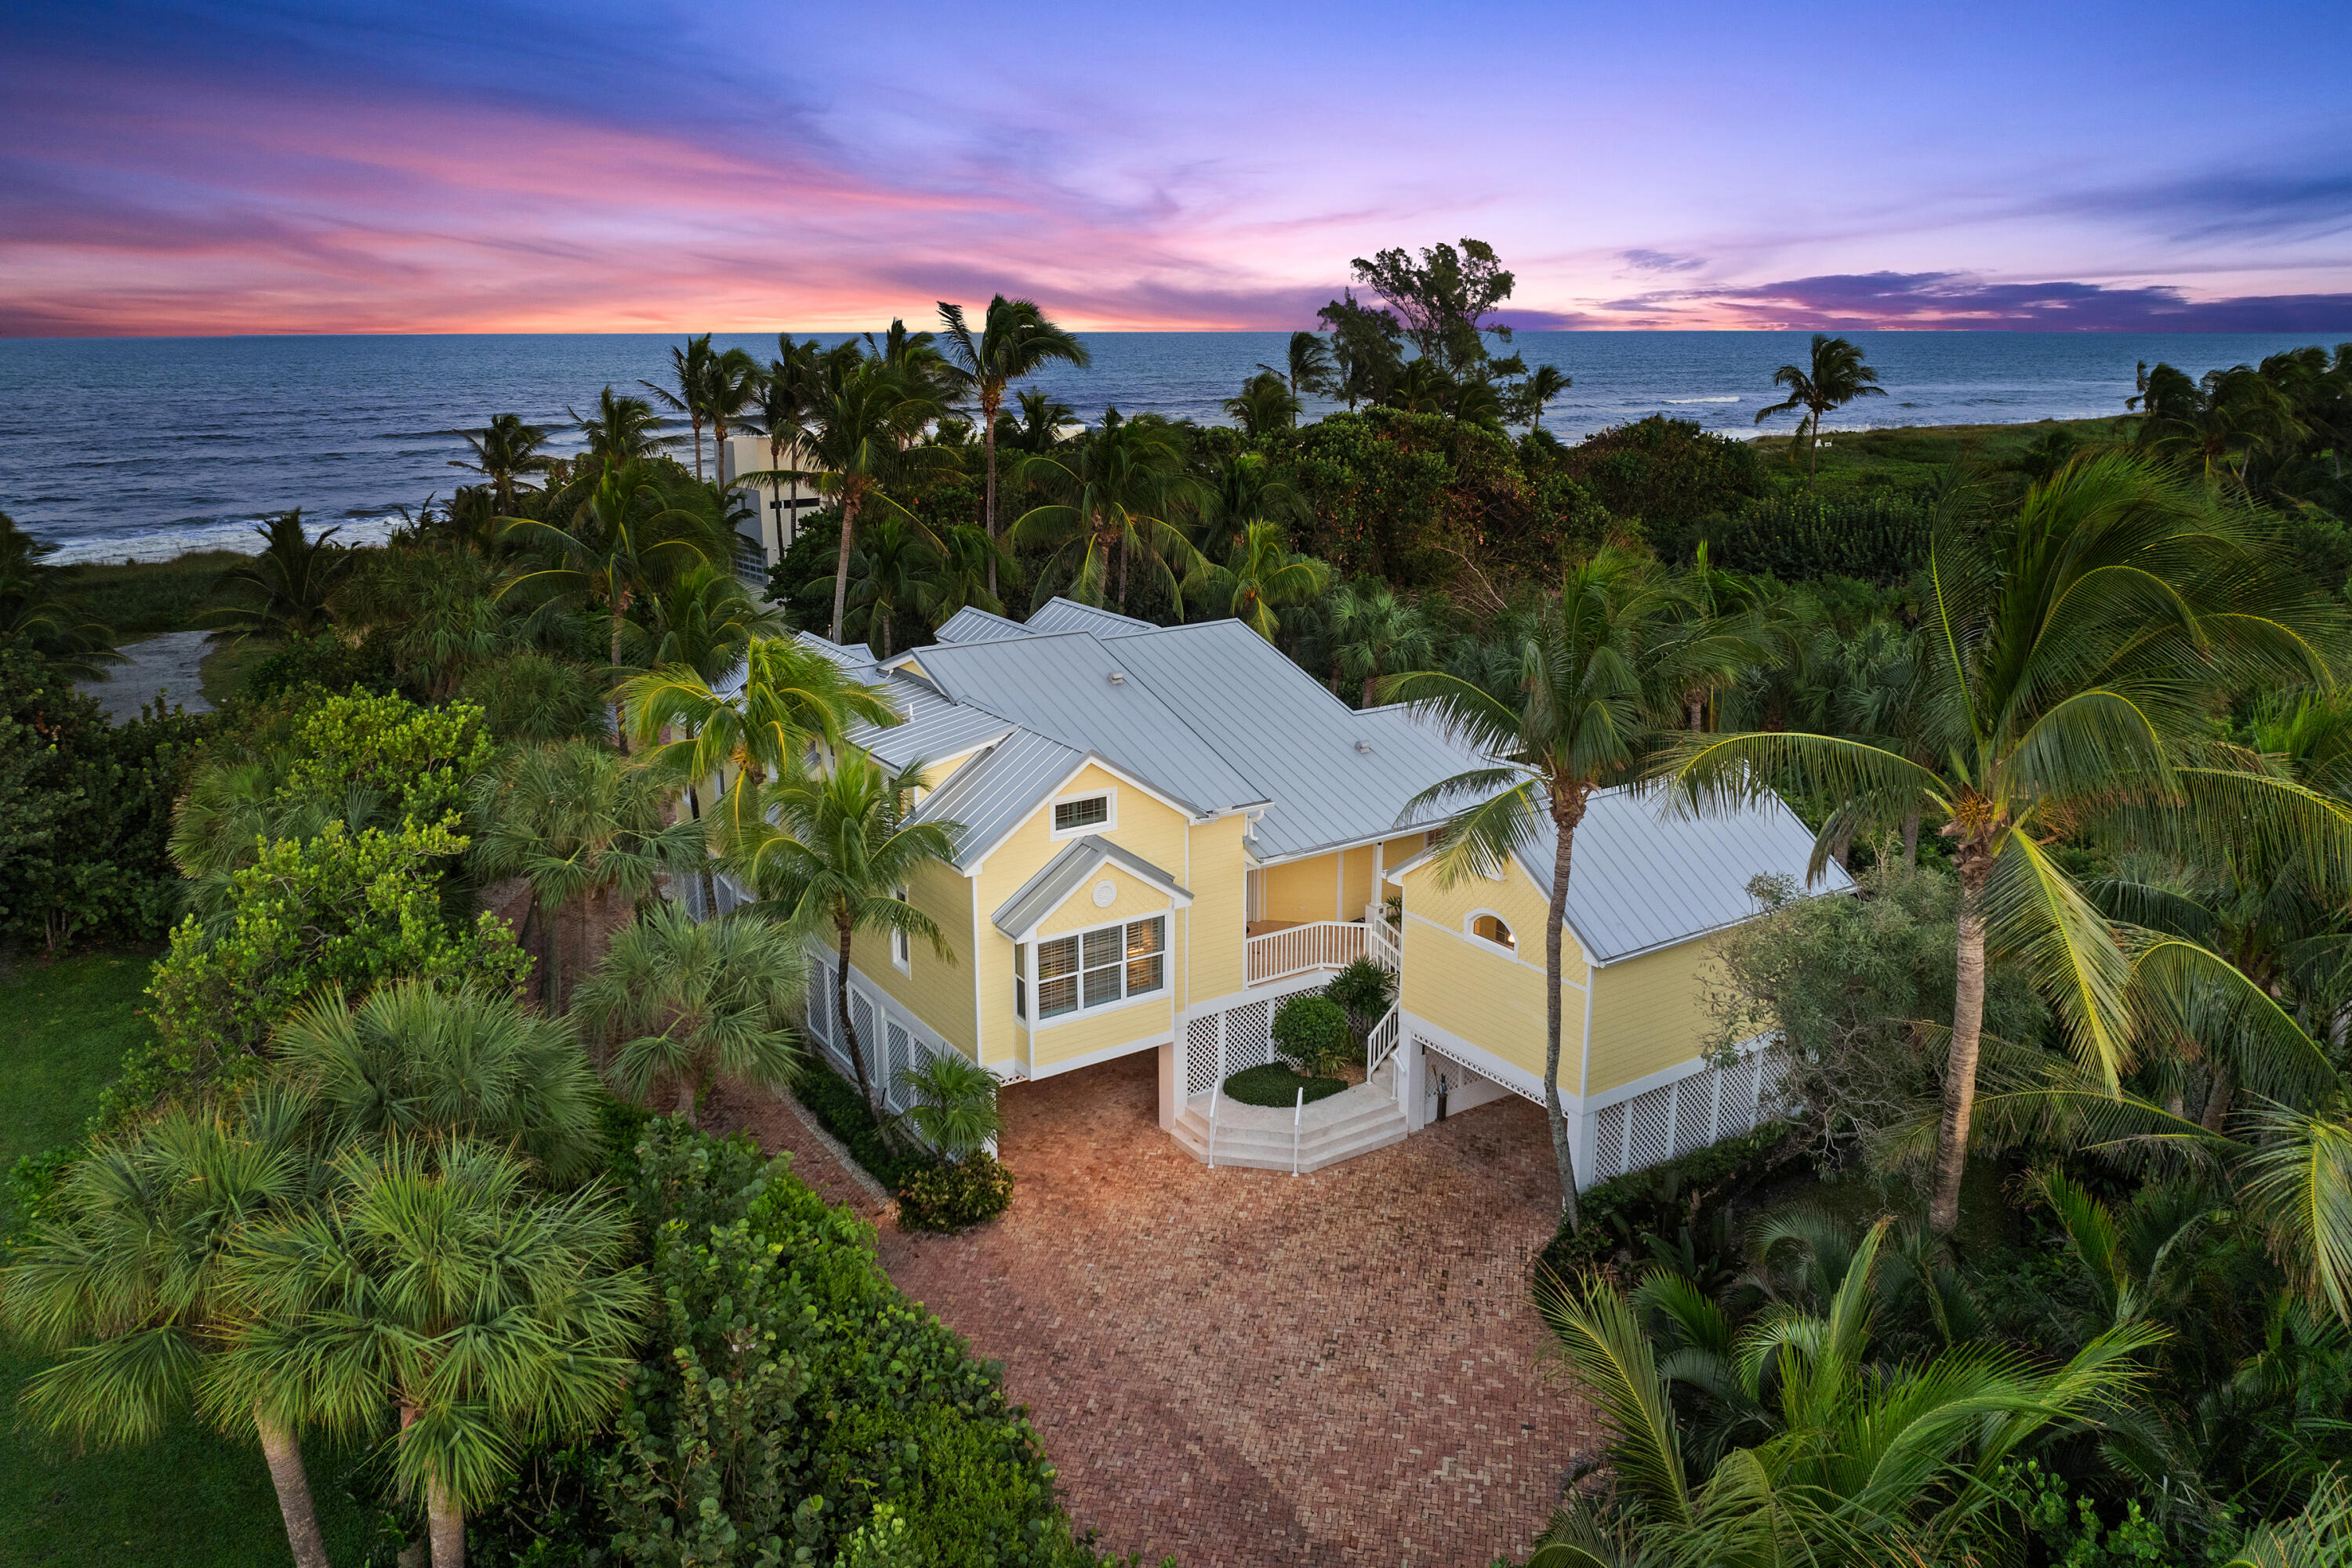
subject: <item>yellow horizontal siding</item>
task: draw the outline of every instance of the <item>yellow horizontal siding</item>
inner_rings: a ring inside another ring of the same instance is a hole
[[[1172,1033],[1173,1008],[1168,1001],[1157,1000],[1125,1006],[1108,1012],[1052,1022],[1035,1031],[1032,1051],[1032,1069],[1045,1068],[1129,1045],[1139,1047],[1169,1039]]]
[[[1167,910],[1172,902],[1166,892],[1113,864],[1108,864],[1070,894],[1061,906],[1038,925],[1039,935],[1047,938]],[[1097,883],[1109,879],[1118,893],[1109,906],[1097,906],[1093,893]]]
[[[874,984],[968,1057],[975,1056],[977,1047],[972,987],[974,945],[968,881],[950,865],[935,864],[919,868],[909,887],[908,901],[939,925],[952,956],[942,958],[926,940],[912,942],[909,972],[902,975],[891,962],[889,938],[887,932],[861,931],[853,938],[854,966]]]
[[[1339,919],[1339,869],[1337,855],[1325,855],[1263,868],[1260,919],[1270,921],[1302,922]]]
[[[1706,978],[1715,961],[1713,942],[1703,939],[1622,962],[1600,970],[1596,975],[1594,1042],[1590,1090],[1597,1094],[1685,1062],[1702,1054],[1711,1021],[1704,1001]]]
[[[1236,815],[1197,825],[1190,829],[1189,868],[1170,865],[1167,868],[1184,877],[1195,901],[1177,917],[1182,934],[1176,948],[1182,960],[1179,995],[1187,1006],[1243,990],[1246,923],[1245,858],[1243,844],[1247,820]]]

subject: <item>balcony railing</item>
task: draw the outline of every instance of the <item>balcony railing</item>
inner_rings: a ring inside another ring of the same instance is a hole
[[[1363,923],[1323,921],[1302,923],[1245,938],[1246,984],[1258,985],[1322,968],[1338,968],[1368,956],[1394,974],[1398,968],[1398,948],[1385,930]]]

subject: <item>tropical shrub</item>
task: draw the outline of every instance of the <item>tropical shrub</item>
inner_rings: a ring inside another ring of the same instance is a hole
[[[337,796],[355,788],[377,791],[397,798],[401,816],[430,824],[464,806],[469,780],[489,763],[496,748],[481,709],[461,702],[425,708],[395,694],[370,694],[357,690],[320,695],[297,719],[289,750],[293,753],[285,786],[289,794],[317,798]]]
[[[1751,501],[1738,511],[1685,530],[1673,541],[1673,553],[1686,561],[1703,538],[1708,545],[1710,564],[1735,571],[1769,574],[1795,583],[1826,575],[1852,577],[1884,585],[1901,582],[1926,564],[1934,519],[1929,508],[1906,497],[1881,496],[1836,500],[1808,496],[1784,496]]]
[[[640,1363],[605,1474],[614,1550],[631,1563],[833,1563],[887,1544],[891,1560],[949,1568],[1094,1563],[1054,1501],[1054,1473],[1025,1418],[1007,1404],[995,1374],[936,1319],[897,1291],[874,1258],[874,1230],[847,1209],[831,1208],[790,1173],[788,1159],[763,1162],[747,1138],[709,1139],[667,1121],[652,1123],[640,1145],[635,1204],[653,1237],[651,1270],[663,1306],[649,1351]]]
[[[1277,1006],[1272,1026],[1274,1049],[1298,1072],[1308,1077],[1326,1076],[1349,1055],[1353,1044],[1348,1014],[1338,1003],[1319,994],[1300,992],[1284,999]]]
[[[238,695],[251,700],[267,700],[308,689],[361,689],[374,693],[390,693],[402,683],[390,638],[373,635],[355,643],[334,632],[294,636],[247,668],[239,683]]]
[[[1580,1195],[1580,1225],[1564,1225],[1541,1255],[1543,1268],[1563,1278],[1622,1250],[1643,1258],[1653,1237],[1663,1243],[1685,1237],[1706,1237],[1728,1202],[1799,1163],[1803,1151],[1791,1139],[1795,1129],[1787,1122],[1770,1122],[1746,1134],[1724,1140],[1675,1159],[1594,1184]]]
[[[793,1082],[793,1093],[802,1107],[815,1116],[819,1123],[846,1148],[858,1165],[892,1191],[911,1173],[932,1163],[932,1155],[889,1137],[875,1119],[856,1086],[823,1062],[811,1058]]]
[[[1359,1043],[1389,1010],[1395,998],[1396,979],[1370,959],[1357,959],[1341,969],[1323,989],[1323,995],[1341,1007]]]
[[[902,1179],[897,1190],[898,1224],[906,1229],[945,1233],[959,1231],[996,1217],[1010,1206],[1014,1183],[1013,1173],[985,1150],[976,1150],[962,1158],[915,1169]]]
[[[390,832],[371,827],[354,835],[331,821],[309,841],[283,840],[264,847],[255,863],[232,873],[232,913],[217,934],[190,916],[176,929],[150,988],[163,1079],[200,1076],[261,1055],[272,1029],[305,997],[323,986],[341,998],[352,998],[391,978],[412,977],[511,992],[527,979],[529,964],[508,924],[485,911],[467,925],[444,919],[439,882],[445,865],[468,843],[446,823],[426,826],[411,821]]]
[[[1737,512],[1766,489],[1753,447],[1746,442],[1708,433],[1694,422],[1656,416],[1599,432],[1573,447],[1558,449],[1555,460],[1562,473],[1578,482],[1600,508],[1632,523],[1662,545],[1707,520]]]

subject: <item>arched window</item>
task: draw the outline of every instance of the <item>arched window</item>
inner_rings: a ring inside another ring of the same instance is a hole
[[[1472,932],[1476,936],[1509,950],[1516,951],[1516,940],[1509,927],[1498,918],[1490,914],[1482,914],[1475,917],[1472,923]]]

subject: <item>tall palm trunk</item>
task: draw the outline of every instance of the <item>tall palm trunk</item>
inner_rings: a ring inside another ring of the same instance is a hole
[[[677,1096],[673,1115],[680,1122],[692,1127],[698,1100],[698,1087],[691,1072],[680,1072]]]
[[[319,1525],[298,1438],[290,1428],[264,1417],[257,1406],[256,1422],[260,1442],[275,1489],[296,1568],[331,1568]]]
[[[1360,708],[1369,709],[1374,706],[1375,690],[1377,676],[1369,674],[1362,682]]]
[[[1906,816],[1902,830],[1904,861],[1906,870],[1916,868],[1921,821],[1921,813],[1915,807]]]
[[[1958,920],[1956,999],[1928,1218],[1932,1232],[1948,1236],[1958,1221],[1981,1043],[1981,1031],[1986,988],[1986,940],[1982,897],[1992,862],[1981,847],[1963,846],[1959,858],[1960,898]]]
[[[853,548],[855,520],[859,500],[858,491],[854,483],[844,488],[841,535],[837,560],[830,640],[838,645],[844,635],[846,587],[850,555]]]
[[[615,592],[607,601],[610,607],[609,641],[610,662],[616,682],[622,661],[623,637],[628,601],[626,594]],[[625,756],[629,751],[622,704],[616,694],[612,703],[615,743]]]
[[[431,1545],[432,1568],[463,1568],[466,1550],[464,1511],[450,1496],[446,1486],[437,1480],[427,1484],[427,1533]]]
[[[884,1121],[884,1110],[875,1090],[850,1010],[848,983],[854,927],[843,920],[835,920],[838,935],[838,961],[836,975],[836,1015],[862,1096],[877,1127]]]
[[[2200,1123],[2209,1131],[2218,1134],[2221,1132],[2231,1107],[2234,1086],[2233,1066],[2230,1058],[2224,1057],[2216,1063],[2210,1089]]]
[[[1571,1229],[1581,1224],[1572,1152],[1559,1082],[1562,1053],[1563,1012],[1561,988],[1564,976],[1563,930],[1572,858],[1573,836],[1585,812],[1586,797],[1580,789],[1562,793],[1556,784],[1551,791],[1556,835],[1555,869],[1546,929],[1547,1015],[1545,1104],[1561,1191],[1563,1223]]]
[[[1816,408],[1811,415],[1808,438],[1809,489],[1814,488],[1818,470],[1819,423],[1822,410]]]
[[[702,482],[704,476],[704,468],[702,455],[702,422],[699,416],[694,416],[690,418],[693,432],[695,457],[695,470],[698,482]]]
[[[998,537],[997,505],[997,468],[995,420],[1002,399],[1002,387],[992,390],[983,383],[981,394],[981,405],[984,426],[983,437],[985,474],[984,484],[984,522],[987,534],[992,543]],[[987,586],[992,598],[998,596],[997,561],[992,552],[988,564]]]

